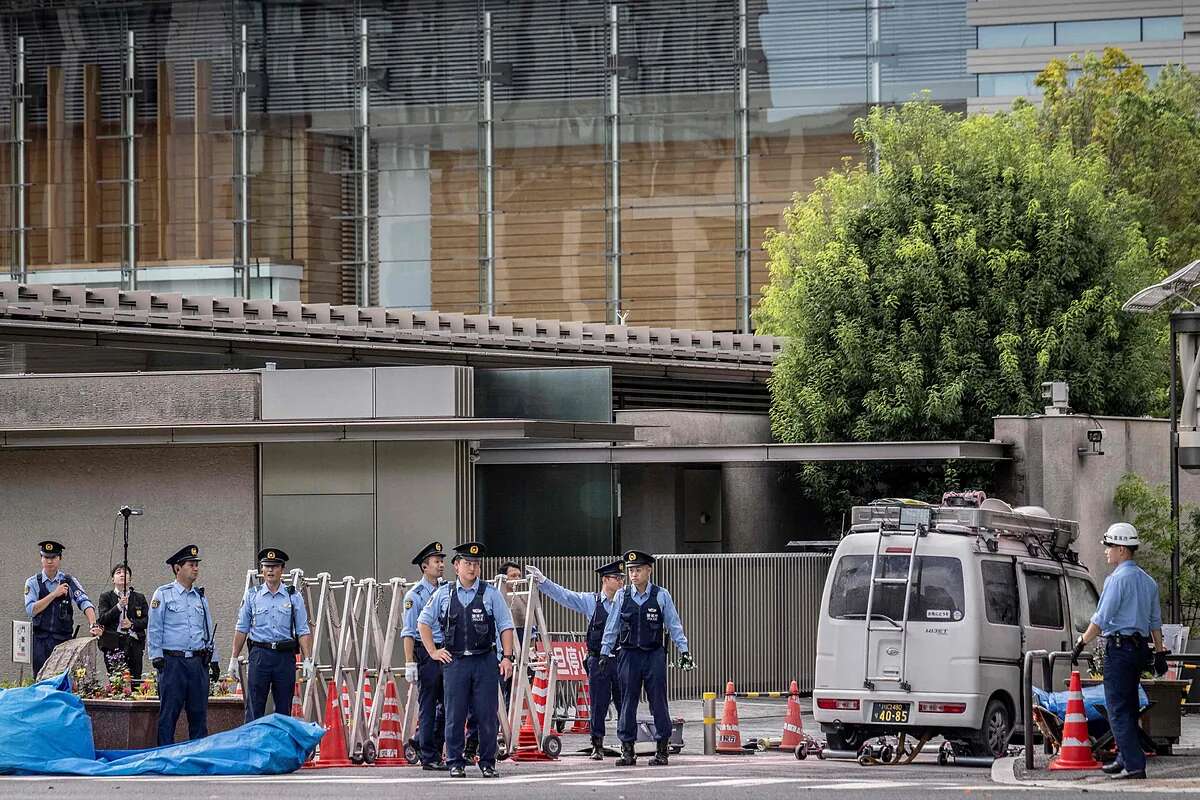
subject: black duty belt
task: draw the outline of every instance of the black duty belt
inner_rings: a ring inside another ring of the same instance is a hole
[[[282,652],[295,652],[297,648],[297,643],[293,640],[288,640],[277,642],[261,642],[250,640],[248,642],[250,648],[262,648]]]
[[[194,650],[190,651],[172,650],[168,650],[164,649],[162,652],[164,656],[187,658],[200,657],[210,657],[209,651],[205,650]]]
[[[1140,634],[1135,633],[1133,634],[1113,634],[1105,637],[1108,642],[1118,647],[1122,647],[1125,643],[1129,643],[1136,647],[1145,647],[1147,644],[1147,639]]]
[[[491,653],[495,653],[495,647],[493,646],[488,648],[476,650],[450,651],[452,656],[452,657],[473,656]]]

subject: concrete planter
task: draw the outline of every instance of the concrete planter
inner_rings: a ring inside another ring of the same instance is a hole
[[[97,750],[126,750],[143,749],[157,746],[157,724],[159,709],[159,700],[84,699],[83,703],[92,721],[94,743]],[[241,697],[209,698],[207,721],[209,734],[233,729],[244,724],[245,712]],[[175,742],[187,741],[188,736],[186,713],[181,713],[176,727]]]

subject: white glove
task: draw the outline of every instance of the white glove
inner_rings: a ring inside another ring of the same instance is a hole
[[[413,684],[418,682],[418,666],[416,662],[406,662],[405,667],[405,678],[408,683]]]
[[[527,573],[535,582],[539,583],[544,582],[546,578],[542,571],[536,567],[528,565],[526,565],[525,569]]]
[[[301,671],[302,677],[306,680],[311,680],[315,672],[315,666],[312,658],[301,660]]]
[[[226,673],[231,676],[240,683],[241,682],[239,664],[242,659],[239,657],[231,657]]]

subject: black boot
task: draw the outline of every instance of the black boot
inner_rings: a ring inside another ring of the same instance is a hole
[[[658,740],[657,743],[656,755],[648,762],[653,766],[663,766],[668,765],[669,744],[669,740]]]
[[[598,761],[603,760],[604,756],[603,737],[591,736],[592,751],[590,755],[591,760]]]
[[[615,765],[620,767],[631,766],[635,766],[637,762],[636,756],[634,750],[634,743],[630,742],[622,742],[621,747],[622,756],[616,760]]]
[[[464,760],[469,764],[474,763],[475,760],[478,753],[479,742],[477,738],[471,737],[466,739],[463,754]]]

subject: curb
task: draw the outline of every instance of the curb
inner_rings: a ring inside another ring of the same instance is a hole
[[[1003,785],[1025,785],[1025,783],[1016,777],[1017,758],[1012,756],[994,760],[991,767],[990,774],[991,780],[995,783]]]

